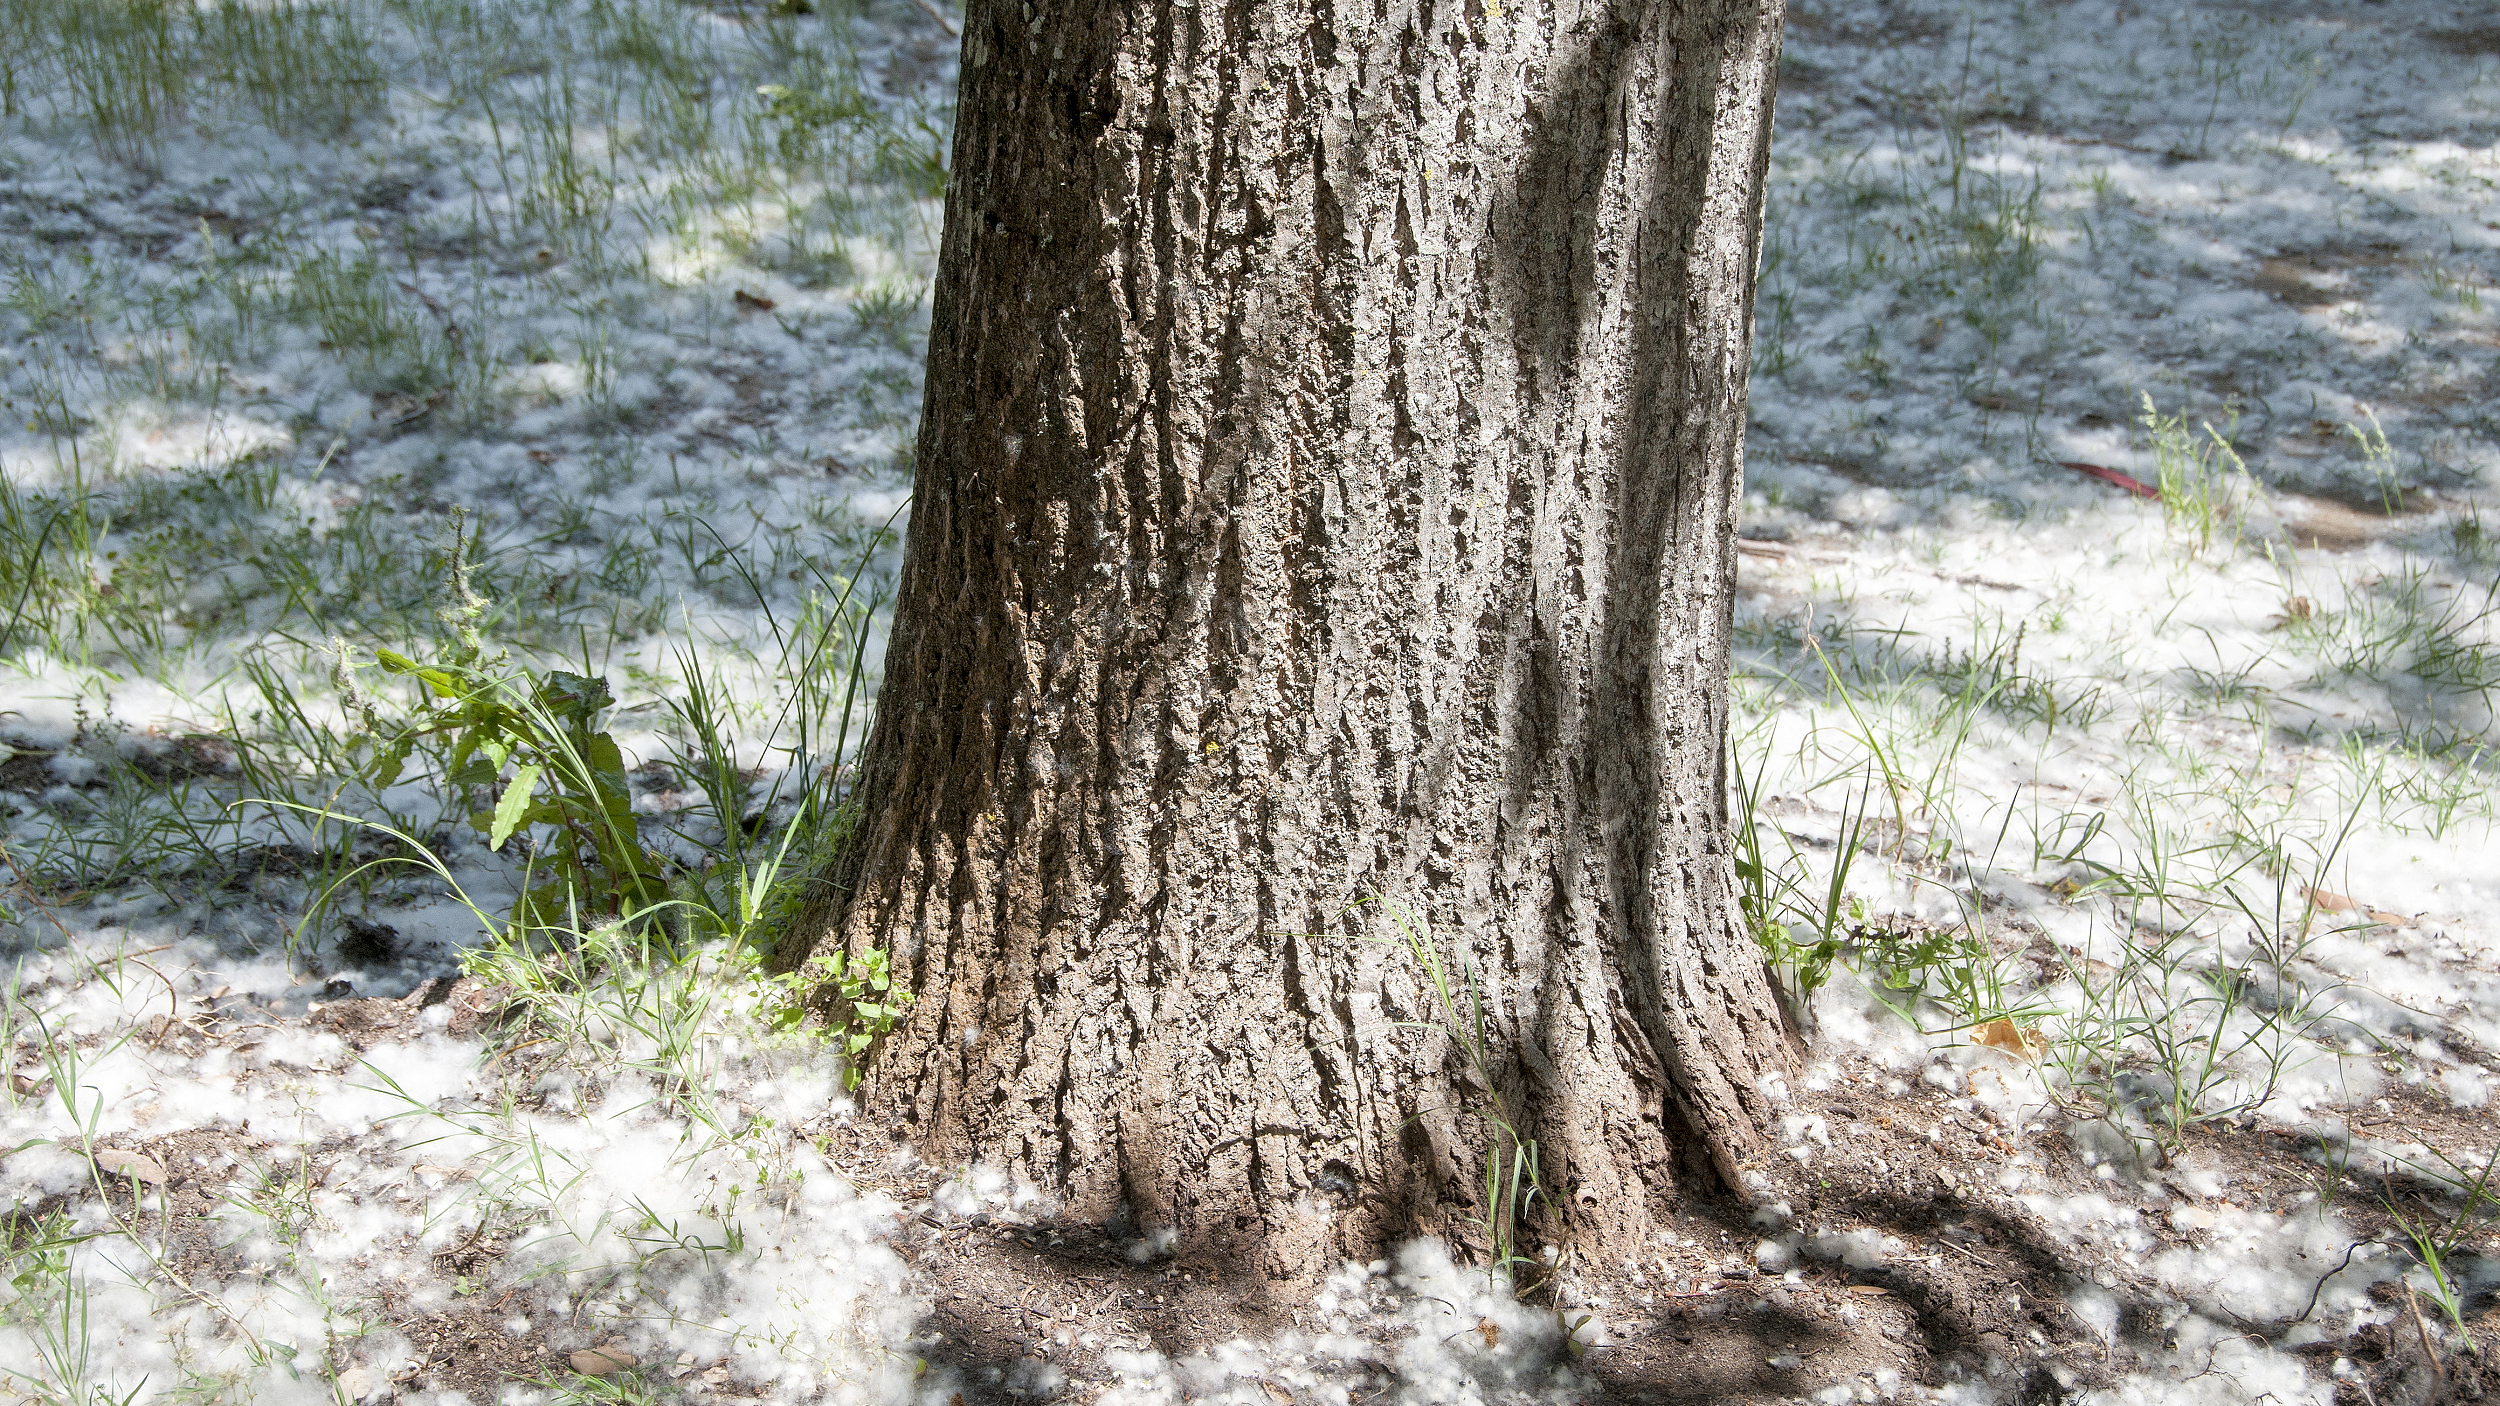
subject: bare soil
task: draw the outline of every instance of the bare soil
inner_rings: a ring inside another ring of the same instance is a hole
[[[2455,1201],[2432,1179],[2388,1174],[2371,1187],[2337,1174],[2332,1150],[2270,1126],[2219,1124],[2190,1129],[2174,1151],[2148,1146],[2138,1164],[2114,1169],[2079,1157],[2055,1114],[2027,1128],[2019,1141],[1943,1091],[1854,1058],[1821,1090],[1796,1092],[1783,1112],[1824,1122],[1808,1158],[1768,1154],[1741,1169],[1768,1182],[1744,1198],[1687,1186],[1669,1246],[1633,1273],[1568,1262],[1525,1297],[1566,1317],[1596,1313],[1607,1340],[1551,1362],[1595,1399],[1643,1403],[1794,1401],[1839,1384],[1938,1386],[1975,1377],[2024,1402],[2062,1400],[2162,1361],[2189,1306],[2142,1267],[2154,1257],[2060,1233],[2025,1206],[2024,1196],[2092,1191],[2151,1210],[2196,1201],[2177,1164],[2221,1174],[2234,1205],[2288,1212],[2312,1206],[2323,1187],[2333,1211],[2367,1237],[2401,1247],[2395,1212],[2423,1224],[2454,1214]],[[1173,1360],[1323,1326],[1308,1284],[1270,1284],[1244,1264],[1195,1259],[1136,1261],[1121,1227],[1009,1213],[949,1215],[931,1199],[945,1173],[912,1159],[891,1130],[832,1116],[809,1130],[844,1176],[904,1207],[890,1239],[911,1265],[930,1306],[918,1350],[933,1370],[953,1372],[963,1406],[1092,1401],[1116,1376],[1110,1353],[1149,1346]],[[419,1355],[390,1385],[492,1400],[504,1384],[564,1377],[567,1353],[604,1342],[597,1326],[567,1321],[511,1332],[516,1287],[497,1286],[509,1230],[487,1224],[432,1257],[440,1277],[477,1289],[422,1301],[406,1282],[369,1288],[371,1316],[403,1333]],[[2500,1314],[2488,1292],[2467,1307],[2477,1353],[2432,1349],[2441,1317],[2390,1279],[2374,1288],[2393,1316],[2347,1337],[2293,1347],[2354,1406],[2416,1406],[2500,1398]],[[155,1159],[162,1183],[106,1177],[114,1215],[159,1237],[177,1286],[229,1287],[255,1272],[214,1216],[239,1164],[268,1161],[269,1144],[244,1127],[104,1144]],[[532,1056],[500,990],[442,978],[399,1000],[346,996],[292,1017],[248,1005],[153,1030],[147,1039],[179,1045],[299,1020],[365,1048],[436,1028],[430,1008],[448,1006],[451,1034],[505,1027],[516,1066]],[[2489,1119],[2399,1075],[2352,1131],[2381,1143],[2460,1148],[2489,1140]],[[1904,1247],[1869,1268],[1807,1258],[1783,1275],[1756,1266],[1756,1243],[1788,1227],[1878,1231]],[[1360,1402],[1386,1390],[1402,1322],[1378,1313],[1353,1324],[1372,1352],[1311,1368]],[[2122,1305],[2116,1338],[2108,1341],[2066,1307],[2078,1283],[2098,1284]],[[652,1363],[638,1374],[655,1390],[735,1394],[734,1382],[702,1380],[705,1364]],[[360,1152],[347,1137],[309,1150],[303,1174],[317,1185]],[[1263,1384],[1279,1406],[1311,1396],[1308,1373]],[[2168,1248],[2193,1242],[2160,1213],[2138,1218]],[[2274,1341],[2291,1325],[2250,1321],[2232,1326]]]

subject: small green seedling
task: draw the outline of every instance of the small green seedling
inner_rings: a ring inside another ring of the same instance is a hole
[[[864,1076],[862,1056],[879,1039],[897,1027],[915,998],[910,991],[894,986],[887,951],[879,949],[848,955],[836,983],[843,1007],[836,1036],[845,1059],[844,1088],[856,1090]],[[797,1007],[790,1009],[794,1020]]]

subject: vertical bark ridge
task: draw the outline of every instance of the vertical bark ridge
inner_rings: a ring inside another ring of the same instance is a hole
[[[1496,1101],[1540,1144],[1554,1229],[1597,1253],[1631,1245],[1672,1195],[1676,1145],[1698,1142],[1730,1179],[1765,1115],[1759,1080],[1789,1057],[1759,955],[1735,925],[1719,771],[1751,287],[1779,21],[1776,0],[1380,1],[1356,13],[1254,0],[1194,7],[972,0],[907,563],[860,792],[867,817],[803,946],[822,955],[886,946],[920,1002],[876,1055],[867,1099],[936,1160],[997,1160],[1082,1213],[1175,1226],[1189,1243],[1257,1250],[1271,1273],[1303,1277],[1392,1236],[1474,1222]],[[1487,1081],[1472,1069],[1372,895],[1413,910],[1476,978],[1494,1036]]]

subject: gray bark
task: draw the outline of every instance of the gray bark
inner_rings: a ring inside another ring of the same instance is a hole
[[[1781,0],[1148,4],[972,0],[906,560],[876,722],[861,768],[862,822],[798,948],[817,957],[884,946],[919,1003],[873,1055],[863,1098],[934,1161],[990,1160],[1087,1215],[1176,1228],[1188,1247],[1300,1277],[1418,1229],[1476,1238],[1497,1107],[1538,1144],[1548,1202],[1536,1231],[1615,1261],[1674,1199],[1679,1151],[1731,1181],[1767,1116],[1759,1081],[1791,1056],[1763,959],[1735,919],[1721,767],[1744,395]],[[1480,1078],[1385,916],[1405,907],[1477,974],[1492,1038]]]

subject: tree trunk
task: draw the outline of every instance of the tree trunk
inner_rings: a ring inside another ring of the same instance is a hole
[[[852,841],[795,946],[819,964],[881,946],[919,1001],[870,1059],[864,1105],[938,1162],[991,1161],[1085,1216],[1177,1230],[1182,1250],[1245,1255],[1271,1275],[1299,1278],[1418,1230],[1501,1240],[1516,1204],[1485,1172],[1535,1144],[1535,1235],[1619,1265],[1676,1195],[1675,1151],[1731,1182],[1768,1116],[1761,1081],[1792,1057],[1763,957],[1736,920],[1721,766],[1744,400],[1781,0],[1378,0],[1369,6],[972,0],[905,565]],[[1410,914],[1450,972],[1458,1024],[1392,920]]]

